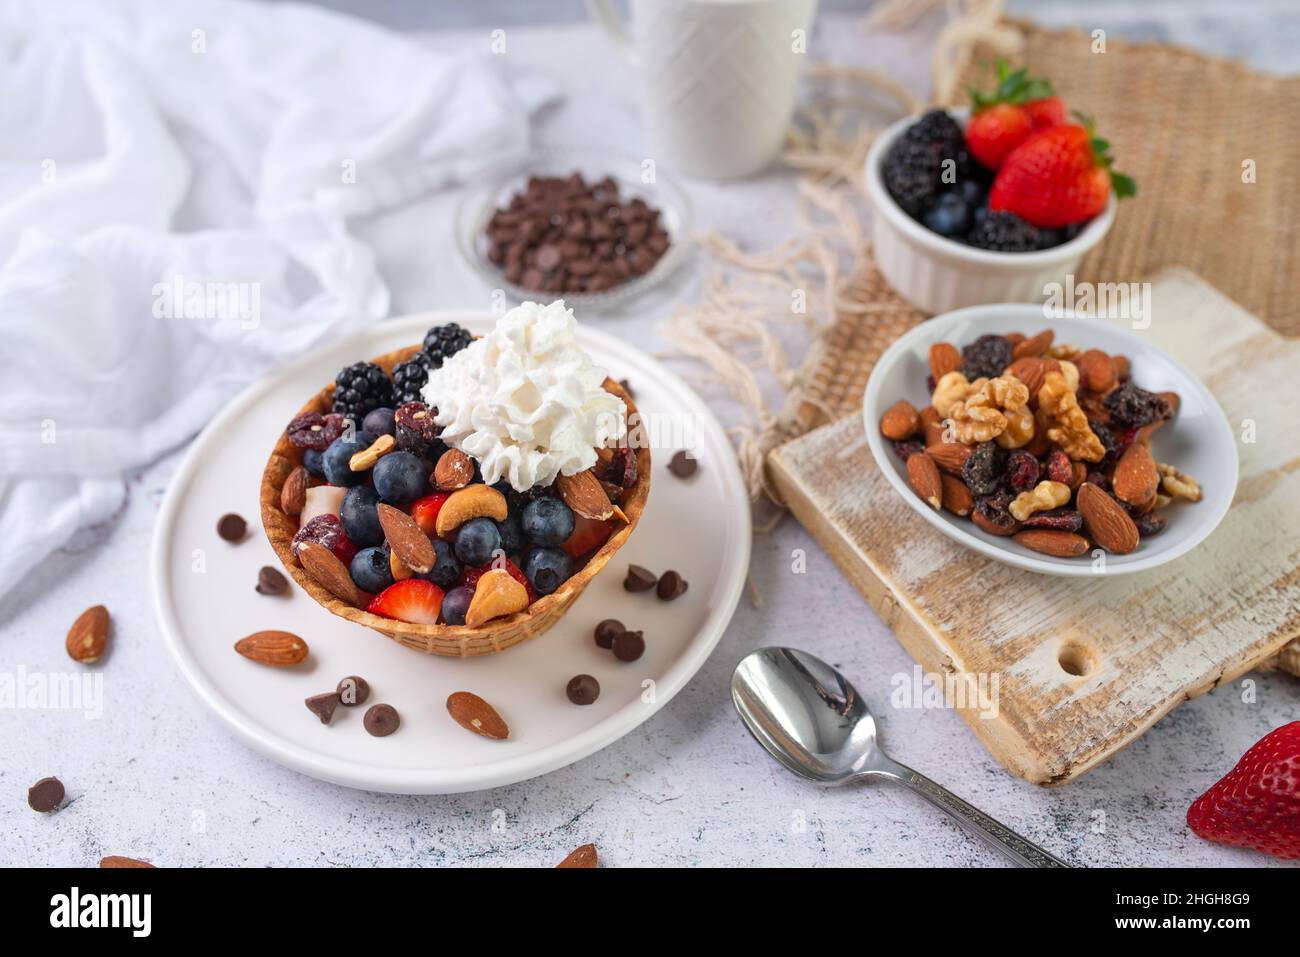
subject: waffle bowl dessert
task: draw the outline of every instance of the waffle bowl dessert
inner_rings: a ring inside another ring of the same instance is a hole
[[[644,509],[650,486],[650,450],[632,439],[639,433],[636,407],[627,391],[592,365],[573,340],[574,319],[561,301],[544,307],[530,302],[506,314],[482,341],[451,325],[431,329],[423,345],[407,347],[349,367],[301,408],[275,446],[263,473],[260,498],[263,529],[289,574],[313,599],[333,613],[426,654],[466,657],[492,654],[539,635],[555,624],[631,535]]]

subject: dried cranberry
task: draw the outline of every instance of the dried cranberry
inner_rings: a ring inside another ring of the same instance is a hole
[[[1021,492],[1034,487],[1038,483],[1040,472],[1040,466],[1037,460],[1033,455],[1022,449],[1017,449],[1009,453],[1006,467],[1008,484],[1015,492]]]
[[[634,450],[629,447],[620,447],[616,452],[613,464],[618,470],[613,479],[625,489],[635,486],[638,480],[638,465]]]
[[[978,498],[975,504],[975,511],[996,533],[1011,534],[1018,526],[1016,519],[1011,515],[1008,509],[1011,499],[1009,494],[1003,492],[995,495],[990,495]]]
[[[1117,459],[1132,445],[1140,431],[1140,427],[1134,426],[1120,431],[1116,436],[1117,447],[1115,457]]]
[[[932,374],[928,374],[926,380],[927,390],[929,394],[933,394],[937,386],[937,382]]]
[[[1104,404],[1109,413],[1112,422],[1123,427],[1140,427],[1172,417],[1172,410],[1167,402],[1157,394],[1146,391],[1129,382],[1114,389],[1104,400]]]
[[[299,448],[322,451],[341,435],[346,427],[346,419],[340,415],[332,414],[323,416],[315,412],[308,412],[294,418],[286,428],[287,437],[290,443]]]
[[[1148,537],[1158,534],[1167,526],[1167,517],[1155,511],[1136,517],[1135,523],[1141,537]]]
[[[1080,530],[1083,524],[1081,514],[1076,510],[1064,508],[1059,508],[1032,514],[1022,524],[1027,527],[1044,528],[1076,532]]]
[[[904,462],[912,455],[925,451],[925,446],[919,441],[912,440],[908,441],[896,441],[892,443],[895,452]]]
[[[1004,336],[987,333],[962,349],[963,372],[967,379],[972,381],[978,378],[993,378],[999,376],[1012,361],[1014,349],[1012,343]]]
[[[441,430],[434,421],[437,409],[430,409],[424,402],[409,402],[398,407],[394,412],[395,434],[397,449],[409,451],[427,458],[435,458]]]
[[[1073,477],[1073,468],[1069,459],[1064,451],[1056,449],[1049,454],[1045,464],[1046,475],[1048,480],[1069,485]]]
[[[997,492],[1005,469],[1005,452],[993,442],[984,442],[977,445],[967,458],[962,469],[962,479],[974,495],[991,495]]]
[[[291,551],[296,558],[301,545],[308,542],[319,543],[327,548],[346,565],[350,563],[356,552],[355,547],[348,537],[342,526],[338,516],[328,513],[314,517],[296,533],[291,544]]]

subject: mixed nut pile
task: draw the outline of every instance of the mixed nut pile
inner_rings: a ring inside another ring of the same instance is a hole
[[[983,335],[960,350],[948,342],[934,343],[929,352],[931,404],[919,411],[908,401],[895,402],[882,416],[879,429],[906,463],[909,485],[931,507],[971,519],[983,532],[1013,539],[1028,549],[1061,558],[1087,554],[1094,545],[1116,555],[1135,551],[1143,538],[1160,533],[1168,521],[1162,510],[1174,500],[1200,501],[1199,483],[1170,465],[1154,459],[1150,436],[1177,415],[1180,400],[1175,392],[1147,392],[1131,381],[1128,357],[1055,343],[1052,329],[1028,337],[1019,333]]]

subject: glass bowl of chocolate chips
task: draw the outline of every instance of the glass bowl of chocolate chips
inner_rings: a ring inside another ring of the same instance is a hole
[[[516,300],[547,301],[561,297],[571,306],[608,306],[634,297],[661,283],[684,260],[690,229],[689,201],[683,190],[647,161],[612,153],[596,155],[558,152],[532,158],[524,168],[465,198],[457,214],[457,239],[462,255],[484,279]]]

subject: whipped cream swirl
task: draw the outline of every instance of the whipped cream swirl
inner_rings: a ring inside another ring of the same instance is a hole
[[[606,371],[595,366],[577,344],[575,317],[560,299],[546,306],[528,301],[504,314],[491,332],[446,360],[441,368],[431,372],[422,394],[427,404],[437,409],[435,423],[443,428],[441,440],[478,460],[484,481],[490,485],[504,478],[518,492],[551,484],[558,474],[571,475],[592,467],[597,459],[595,448],[626,434],[626,407],[621,399],[603,390]]]

